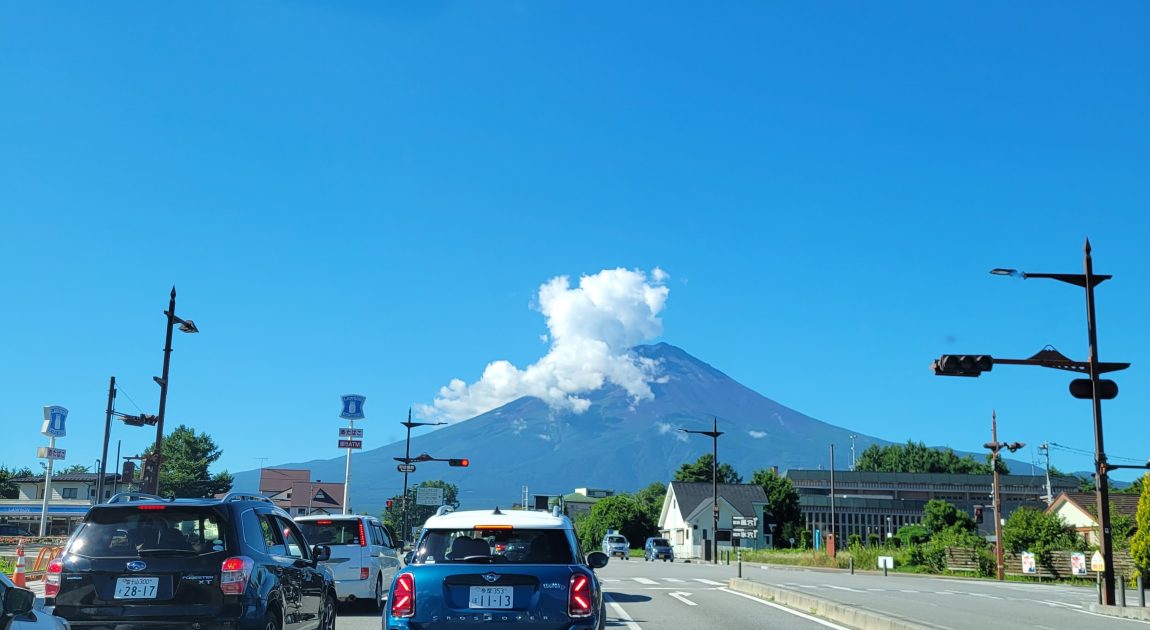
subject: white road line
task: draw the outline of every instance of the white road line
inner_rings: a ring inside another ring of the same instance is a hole
[[[727,588],[721,588],[717,590],[739,596],[752,601],[775,608],[782,611],[820,624],[824,626],[838,630],[850,630],[849,628],[835,624],[829,621],[800,612],[772,602],[731,590]]]
[[[863,593],[867,592],[867,591],[850,587],[837,586],[833,585],[824,585],[827,587],[833,589],[852,592],[859,593]]]
[[[652,579],[643,577],[634,577],[633,580],[642,584],[650,585],[654,585],[658,583],[658,582]]]
[[[1069,603],[1051,600],[1042,600],[1042,602],[1052,606],[1066,607],[1076,609],[1081,609],[1084,608],[1080,605]]]
[[[681,583],[685,582],[685,580],[676,578],[661,578],[666,582],[677,583]]]
[[[719,586],[726,586],[726,583],[711,580],[702,578],[693,578],[694,581],[710,585]]]
[[[629,615],[622,607],[621,605],[611,599],[610,596],[605,594],[604,597],[607,603],[613,610],[616,617],[621,620],[626,627],[630,630],[643,630]]]
[[[669,592],[668,595],[690,606],[695,606],[698,604],[686,598],[691,594],[684,592]]]

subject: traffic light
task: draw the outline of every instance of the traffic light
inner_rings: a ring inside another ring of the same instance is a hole
[[[943,355],[931,364],[935,375],[956,376],[977,377],[983,372],[991,371],[993,366],[993,358],[988,355]]]
[[[460,458],[458,459],[448,459],[449,466],[456,467],[469,467],[469,459],[465,458]]]
[[[983,506],[975,506],[974,510],[975,522],[978,523],[983,523]]]
[[[158,486],[156,478],[156,463],[152,457],[146,457],[142,462],[141,485],[144,492],[158,492]]]
[[[387,508],[391,508],[393,504],[393,502],[391,499],[387,499],[389,500],[386,500],[386,506]]]
[[[1069,390],[1073,397],[1081,399],[1093,399],[1093,388],[1089,379],[1074,379],[1069,386]],[[1114,381],[1106,379],[1098,379],[1098,392],[1100,400],[1109,400],[1115,398],[1118,394],[1118,386]]]

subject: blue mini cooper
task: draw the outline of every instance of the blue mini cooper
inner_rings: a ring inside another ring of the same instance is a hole
[[[391,584],[387,611],[383,619],[383,630],[442,630],[473,629],[484,622],[497,623],[503,628],[539,630],[602,630],[604,623],[602,588],[593,570],[607,565],[607,555],[595,551],[583,557],[570,519],[556,512],[490,510],[453,512],[441,507],[439,513],[426,521],[414,551],[408,554],[408,565],[397,573]]]

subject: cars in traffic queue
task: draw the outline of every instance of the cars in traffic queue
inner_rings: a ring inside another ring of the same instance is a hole
[[[481,510],[454,512],[443,506],[424,525],[406,565],[393,579],[383,624],[383,630],[463,630],[489,623],[505,628],[528,628],[532,630],[602,630],[605,622],[602,587],[594,571],[606,565],[609,557],[595,550],[584,557],[570,519],[558,512]]]
[[[9,630],[69,630],[69,625],[67,621],[51,614],[40,608],[35,607],[36,594],[29,589],[18,587],[4,574],[0,572],[0,627]]]
[[[602,539],[601,546],[602,552],[610,557],[618,556],[623,559],[629,559],[630,553],[629,541],[622,535],[614,532],[610,532]]]
[[[44,594],[54,613],[68,620],[73,628],[108,630],[123,628],[196,628],[200,630],[334,630],[336,614],[336,591],[331,572],[321,563],[330,553],[326,545],[311,546],[288,514],[263,496],[233,493],[219,499],[169,499],[138,493],[123,493],[90,508],[60,555],[48,566]]]
[[[644,547],[644,561],[654,561],[659,559],[674,562],[674,552],[670,543],[666,538],[658,537],[648,537],[645,542]]]
[[[382,610],[387,596],[387,590],[396,572],[400,567],[400,555],[397,543],[389,530],[377,518],[365,515],[340,515],[296,516],[295,520],[308,540],[313,543],[327,545],[330,549],[330,557],[323,563],[330,568],[334,578],[337,596],[340,601],[351,602],[363,599],[377,610]]]

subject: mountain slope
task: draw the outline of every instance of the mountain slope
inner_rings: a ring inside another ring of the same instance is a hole
[[[781,469],[829,466],[829,444],[838,444],[835,468],[849,468],[849,436],[855,432],[857,453],[872,444],[884,445],[888,442],[816,420],[762,396],[678,348],[664,343],[634,348],[636,353],[660,361],[662,378],[651,386],[655,399],[634,403],[622,388],[608,387],[587,395],[593,404],[584,414],[554,411],[538,398],[522,398],[468,420],[411,439],[412,456],[425,452],[437,458],[468,457],[471,468],[452,468],[441,462],[421,463],[410,477],[411,486],[423,480],[442,479],[458,485],[463,506],[509,505],[521,501],[523,486],[528,486],[530,494],[563,494],[583,486],[632,492],[652,482],[667,482],[679,466],[712,451],[712,441],[705,436],[683,434],[677,429],[710,430],[713,416],[719,420],[718,462],[731,464],[748,482],[753,470],[777,465]],[[405,445],[402,441],[352,455],[352,505],[355,511],[380,512],[387,498],[401,493],[404,476],[396,471],[394,457],[403,457]],[[286,468],[311,468],[313,478],[328,481],[343,480],[344,456],[328,459],[279,465]],[[236,490],[255,490],[258,485],[258,470],[236,474]]]

